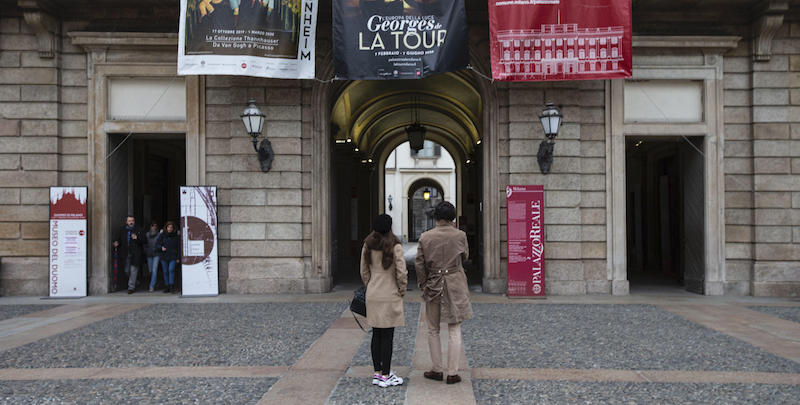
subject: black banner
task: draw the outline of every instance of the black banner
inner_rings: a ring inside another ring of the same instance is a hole
[[[416,79],[439,73],[463,69],[467,66],[469,57],[466,20],[463,0],[333,0],[333,31],[335,76],[340,79],[362,80],[385,79]]]

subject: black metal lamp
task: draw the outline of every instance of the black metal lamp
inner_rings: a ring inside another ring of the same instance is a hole
[[[554,141],[558,134],[558,131],[562,123],[563,114],[555,107],[552,102],[548,102],[542,112],[539,116],[545,135],[547,139],[542,141],[537,154],[537,158],[540,168],[541,173],[545,174],[549,173],[553,160]]]
[[[393,199],[392,195],[389,195],[388,198],[388,209],[391,211],[393,209],[393,205],[392,204]]]
[[[411,149],[418,153],[424,146],[426,128],[419,123],[419,113],[416,99],[414,98],[412,108],[412,118],[414,119],[414,123],[405,128],[408,137],[408,141]]]
[[[431,192],[429,188],[425,188],[423,192],[423,198],[425,201],[429,201],[431,196]]]
[[[254,99],[250,99],[247,106],[241,115],[246,131],[252,138],[253,147],[258,156],[262,172],[268,172],[271,168],[272,163],[274,159],[274,153],[269,140],[265,138],[258,145],[258,138],[261,134],[265,118],[265,114],[256,106]]]

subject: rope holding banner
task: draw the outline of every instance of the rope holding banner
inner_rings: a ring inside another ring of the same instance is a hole
[[[481,72],[470,65],[468,64],[466,68],[469,70],[471,70],[481,77],[485,79],[491,81],[489,82],[494,83],[495,80],[493,78],[489,77],[482,73]]]

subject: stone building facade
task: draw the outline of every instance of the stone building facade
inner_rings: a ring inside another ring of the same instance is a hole
[[[505,292],[505,187],[510,184],[543,184],[545,188],[547,294],[628,294],[637,253],[657,252],[660,258],[646,278],[670,275],[692,291],[712,295],[796,296],[800,291],[800,5],[793,1],[703,0],[692,3],[693,10],[675,9],[671,1],[634,0],[634,77],[628,80],[508,83],[487,81],[476,72],[489,73],[487,4],[467,0],[472,70],[443,75],[425,82],[428,89],[457,98],[464,114],[463,133],[455,126],[430,135],[454,155],[464,195],[457,203],[475,235],[480,284],[486,292]],[[181,167],[173,174],[184,183],[219,187],[220,289],[227,293],[326,292],[353,268],[346,259],[369,228],[369,217],[384,209],[383,186],[375,180],[381,171],[360,162],[372,152],[379,167],[400,138],[388,129],[382,142],[363,132],[358,151],[344,148],[333,140],[352,135],[331,124],[352,121],[336,104],[341,95],[380,94],[381,87],[369,88],[369,83],[266,79],[226,76],[176,77],[178,2],[141,1],[134,7],[115,2],[4,0],[0,12],[0,295],[45,295],[47,291],[48,186],[88,186],[90,211],[89,294],[103,294],[112,290],[109,272],[111,234],[126,212],[138,210],[137,184],[148,181],[135,165],[152,141],[174,142],[182,153]],[[116,116],[109,111],[116,83],[125,80],[156,81],[152,88],[178,86],[187,110],[180,119]],[[271,172],[263,173],[238,115],[251,97],[266,112],[265,136],[271,140],[276,156]],[[535,154],[543,137],[537,115],[547,100],[560,107],[565,120],[557,139],[551,174],[540,174]],[[330,2],[321,2],[317,33],[317,77],[328,80],[332,75]],[[361,209],[352,212],[334,201],[347,192]],[[678,211],[647,206],[658,194],[662,208],[675,199]],[[630,174],[635,162],[643,162],[643,175]],[[345,231],[335,222],[338,216],[353,225]],[[418,83],[403,83],[408,92],[421,91]],[[431,112],[423,112],[422,119],[445,121]],[[437,106],[455,111],[454,102],[444,100]],[[128,154],[110,153],[122,144]]]

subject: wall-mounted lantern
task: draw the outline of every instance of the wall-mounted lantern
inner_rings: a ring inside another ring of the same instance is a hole
[[[392,195],[389,195],[388,198],[388,209],[391,211],[393,209],[393,205],[392,204],[393,199]]]
[[[429,201],[431,196],[431,192],[429,188],[425,188],[423,192],[423,198],[425,201]]]
[[[555,107],[552,102],[548,102],[542,112],[539,116],[545,135],[547,139],[542,141],[537,154],[537,158],[540,168],[541,173],[545,174],[549,173],[553,160],[554,141],[558,134],[559,129],[562,123],[563,114]]]
[[[262,172],[268,172],[271,168],[272,163],[274,159],[274,153],[269,140],[265,138],[258,145],[258,138],[261,134],[265,118],[265,114],[256,106],[254,99],[250,99],[247,106],[241,115],[247,134],[251,136],[254,149],[258,156]]]

